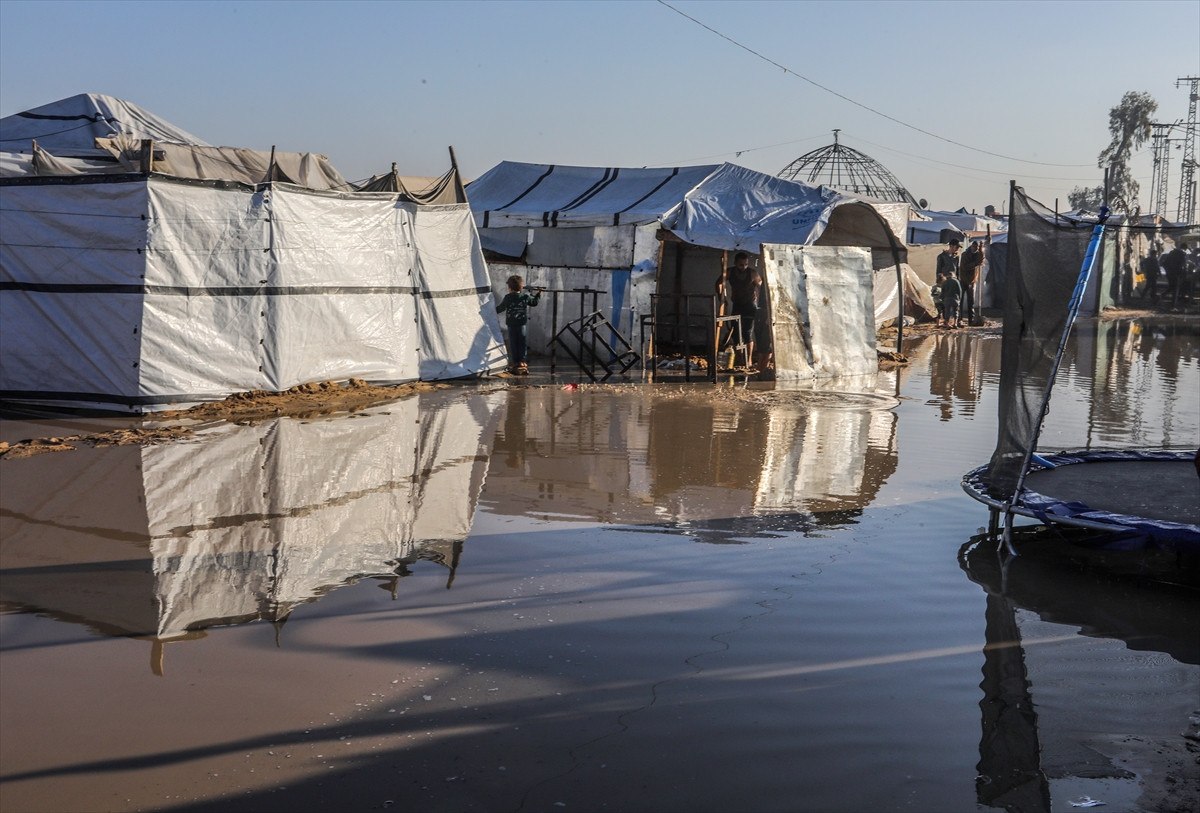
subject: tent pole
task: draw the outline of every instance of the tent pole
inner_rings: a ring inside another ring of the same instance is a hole
[[[448,147],[453,175],[456,198],[456,202],[461,203],[467,202],[465,188],[462,182],[454,148],[452,145]]]
[[[904,281],[899,249],[896,243],[895,237],[891,232],[891,227],[885,224],[888,234],[889,244],[896,269],[897,285],[897,305],[898,311],[897,326],[896,355],[902,355],[904,307]]]

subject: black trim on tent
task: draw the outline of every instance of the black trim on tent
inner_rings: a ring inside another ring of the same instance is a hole
[[[0,390],[0,400],[29,400],[62,401],[121,404],[128,406],[150,405],[224,400],[226,396],[222,394],[182,394],[151,396],[127,396],[103,393],[75,392],[62,392],[35,390],[7,390]]]
[[[26,111],[14,114],[19,117],[33,119],[66,121],[85,120],[93,122],[119,123],[119,119],[115,117],[108,117],[98,112],[93,115],[80,114],[74,115],[55,115],[34,113],[29,111]]]
[[[627,212],[646,200],[658,191],[670,181],[679,174],[680,168],[675,167],[670,175],[669,175],[639,199],[635,201],[625,208],[614,214],[613,226],[619,225],[619,218],[621,214]]]
[[[566,205],[555,211],[552,218],[552,225],[557,226],[560,212],[573,209],[585,203],[618,178],[619,168],[607,168],[602,178]]]
[[[464,296],[485,294],[493,292],[490,286],[479,286],[474,288],[455,289],[443,291],[420,291],[420,297],[427,299],[453,298]]]
[[[126,183],[147,180],[149,176],[143,173],[106,174],[4,177],[0,178],[0,186],[29,186],[52,185],[80,185]]]
[[[19,282],[0,282],[0,290],[15,290],[42,293],[85,294],[124,294],[143,295],[232,297],[245,296],[365,295],[374,294],[405,294],[416,295],[426,299],[450,298],[491,293],[490,287],[486,286],[438,291],[423,291],[411,286],[240,286],[202,287],[120,284],[62,284]]]
[[[620,169],[610,168],[606,168],[603,177],[574,199],[562,207],[557,211],[566,211],[577,207],[587,201],[602,189],[616,179]]]
[[[537,178],[532,185],[527,188],[515,198],[506,204],[495,209],[497,211],[505,209],[515,204],[528,194],[534,189],[547,177],[555,170],[556,165],[550,165],[546,172]]]

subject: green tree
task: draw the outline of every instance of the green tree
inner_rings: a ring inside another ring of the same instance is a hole
[[[1068,195],[1068,202],[1071,209],[1093,212],[1097,212],[1103,203],[1104,193],[1103,187],[1082,187],[1076,186]]]
[[[1153,115],[1157,109],[1157,103],[1147,92],[1130,92],[1125,93],[1120,103],[1109,111],[1110,144],[1098,155],[1098,167],[1109,169],[1109,205],[1112,210],[1134,214],[1138,212],[1137,198],[1139,186],[1132,176],[1129,163],[1133,150],[1141,147],[1151,136]],[[1104,201],[1103,186],[1089,187],[1076,186],[1068,195],[1068,202],[1073,209],[1097,212]]]
[[[1153,116],[1159,104],[1148,93],[1131,91],[1124,94],[1119,104],[1110,110],[1109,121],[1110,143],[1098,156],[1098,167],[1109,169],[1109,206],[1115,211],[1122,211],[1132,214],[1136,213],[1139,184],[1134,180],[1129,164],[1132,152],[1147,142],[1151,136]]]

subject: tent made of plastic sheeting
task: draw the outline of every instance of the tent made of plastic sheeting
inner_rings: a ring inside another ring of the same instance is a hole
[[[907,243],[916,245],[925,244],[944,243],[953,237],[965,242],[965,232],[951,221],[945,220],[910,220],[906,226],[907,232],[906,237]]]
[[[313,153],[294,153],[250,150],[245,148],[180,145],[121,137],[95,139],[101,153],[91,158],[73,158],[54,154],[37,143],[32,144],[30,153],[0,153],[0,178],[39,176],[71,176],[152,172],[182,179],[228,181],[253,185],[274,181],[290,183],[312,189],[354,191],[352,187],[331,164],[325,156]]]
[[[30,153],[32,141],[52,152],[72,157],[97,153],[95,139],[121,136],[195,146],[210,146],[205,141],[131,102],[101,94],[87,93],[70,97],[0,119],[0,151]]]
[[[688,243],[726,250],[756,250],[763,243],[815,244],[830,225],[831,212],[843,205],[872,206],[827,188],[789,181],[732,164],[650,169],[581,167],[503,162],[469,185],[471,202],[479,229],[616,227],[625,224],[657,223]],[[890,246],[877,229],[862,229],[848,223],[854,244],[882,248]],[[906,213],[902,222],[907,222],[907,204],[888,204],[887,215]]]
[[[143,154],[148,144],[128,136],[111,137],[97,140],[98,146],[131,171],[136,171],[145,165],[150,171],[175,177],[203,180],[224,180],[250,184],[279,181],[295,184],[311,189],[353,191],[352,187],[322,154],[255,150],[233,147],[215,147],[174,144],[150,141],[148,146],[152,153],[147,162]]]
[[[378,383],[455,378],[501,368],[505,359],[486,268],[468,206],[418,206],[395,194],[320,192],[278,183],[255,186],[191,182],[158,175],[69,177],[0,180],[0,308],[5,358],[0,374],[0,398],[52,405],[145,411],[222,398],[246,390],[281,391],[305,382],[359,378]]]
[[[208,627],[264,620],[282,622],[296,606],[316,601],[331,590],[367,578],[388,579],[396,591],[409,566],[423,560],[446,566],[451,583],[471,528],[505,398],[501,392],[446,400],[441,393],[425,393],[390,403],[386,411],[317,421],[282,418],[250,425],[224,424],[197,432],[190,443],[98,448],[81,464],[53,454],[30,459],[30,476],[8,481],[1,496],[5,578],[0,583],[0,603],[81,623],[103,634],[146,637],[158,641],[180,640]]]
[[[898,316],[909,316],[918,321],[929,321],[937,318],[937,312],[931,289],[906,262],[902,265],[903,279],[903,298],[897,295],[899,288],[896,274],[890,269],[878,270],[874,271],[874,323],[879,327],[894,323]]]
[[[291,183],[314,189],[352,190],[350,185],[322,154],[213,146],[134,103],[101,94],[82,94],[0,119],[0,177],[114,174],[151,171],[179,178],[232,181],[253,184],[275,181]]]
[[[955,211],[925,210],[919,210],[921,214],[936,222],[948,222],[963,232],[978,232],[983,233],[989,230],[993,233],[1006,230],[1007,226],[1004,221],[982,215],[970,213],[963,209]]]
[[[529,285],[568,291],[585,288],[597,291],[598,307],[618,330],[630,336],[639,329],[639,318],[652,313],[651,296],[710,295],[723,263],[732,261],[731,251],[759,254],[763,244],[854,246],[868,250],[868,267],[893,267],[903,259],[903,228],[910,210],[907,204],[864,202],[825,188],[779,178],[731,164],[646,169],[581,167],[504,162],[485,173],[468,187],[483,247],[494,254],[489,266],[494,287],[502,289],[506,276],[519,273]],[[544,351],[553,333],[547,307],[531,310],[528,331],[531,351]]]

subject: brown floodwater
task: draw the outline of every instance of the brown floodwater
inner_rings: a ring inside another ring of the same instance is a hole
[[[959,490],[961,474],[987,461],[994,443],[999,336],[935,335],[911,343],[909,368],[807,391],[760,385],[470,386],[420,394],[348,415],[211,425],[176,443],[86,449],[0,462],[0,811],[400,810],[423,811],[1070,811],[1094,798],[1109,811],[1195,809],[1200,786],[1196,715],[1200,713],[1200,600],[1195,589],[1129,576],[1082,567],[1052,538],[1003,569],[981,534],[988,513]],[[1200,440],[1200,331],[1195,320],[1081,322],[1055,391],[1041,447],[1192,446]],[[0,435],[79,433],[97,421],[0,424]]]

